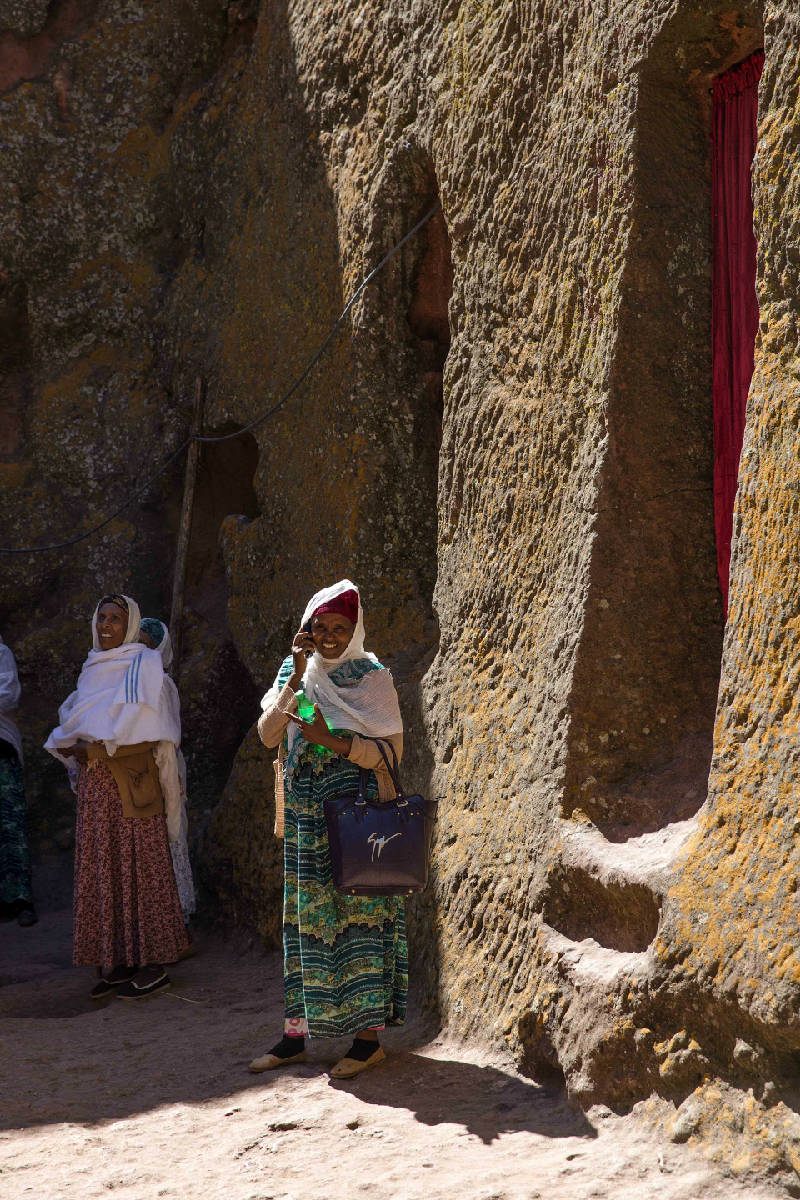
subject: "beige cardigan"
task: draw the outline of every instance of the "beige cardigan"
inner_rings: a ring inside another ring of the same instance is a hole
[[[282,738],[288,724],[288,713],[295,712],[298,698],[287,683],[278,696],[276,702],[264,711],[258,721],[258,732],[263,744],[269,748],[280,747],[279,754],[274,764],[275,772],[275,836],[283,837],[284,799]],[[373,741],[353,733],[351,750],[348,759],[356,765],[374,771],[377,779],[379,799],[385,800],[393,799],[395,794],[394,786],[378,747]],[[403,737],[401,733],[384,738],[394,746],[398,761],[402,758]]]

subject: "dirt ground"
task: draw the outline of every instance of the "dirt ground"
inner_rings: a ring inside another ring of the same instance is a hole
[[[363,1195],[371,1200],[641,1200],[769,1200],[782,1192],[735,1182],[685,1146],[674,1145],[634,1114],[621,1118],[599,1107],[585,1115],[570,1107],[560,1089],[526,1080],[498,1055],[439,1036],[436,1026],[418,1017],[386,1036],[388,1062],[350,1083],[334,1083],[326,1072],[348,1043],[313,1042],[308,1063],[267,1075],[249,1075],[247,1061],[277,1040],[282,1019],[280,957],[253,946],[248,939],[214,934],[198,939],[198,955],[172,969],[173,991],[137,1003],[88,1001],[92,972],[72,967],[67,880],[51,871],[39,871],[40,924],[26,931],[11,923],[0,926],[0,1190],[3,1200],[94,1200],[99,1197],[249,1200],[332,1200]]]

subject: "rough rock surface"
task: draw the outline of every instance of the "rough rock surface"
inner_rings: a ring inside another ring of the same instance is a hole
[[[373,648],[394,667],[408,723],[408,777],[442,798],[432,890],[411,912],[416,968],[426,999],[454,1029],[508,1042],[528,1070],[560,1070],[576,1098],[627,1106],[654,1091],[713,1113],[721,1088],[765,1114],[777,1096],[793,1129],[800,984],[796,939],[797,548],[796,543],[799,103],[795,4],[668,0],[345,3],[61,0],[35,21],[32,6],[0,5],[1,169],[0,462],[10,543],[68,537],[126,493],[186,435],[196,377],[207,381],[205,429],[222,434],[242,427],[283,396],[362,277],[439,197],[442,209],[360,297],[326,356],[289,404],[242,439],[205,448],[190,576],[183,685],[194,794],[205,876],[227,908],[274,940],[279,922],[280,848],[271,839],[270,763],[250,732],[227,772],[311,591],[345,572],[363,583]],[[713,75],[765,45],[756,182],[761,324],[736,519],[731,608],[724,639],[714,560],[711,478],[708,91]],[[0,615],[23,668],[28,746],[43,733],[83,654],[86,617],[99,588],[123,585],[164,613],[181,482],[176,465],[143,501],[71,552],[3,562]],[[30,755],[35,818],[45,843],[70,836],[61,780]],[[683,1113],[678,1138],[709,1125]]]
[[[218,65],[230,35],[218,3],[102,5],[89,0],[61,0],[48,6],[2,5],[0,17],[12,32],[0,35],[1,200],[4,216],[0,233],[0,477],[3,489],[4,545],[36,545],[69,539],[112,511],[185,436],[194,385],[190,363],[185,386],[176,373],[177,348],[164,322],[165,293],[182,250],[176,235],[179,217],[168,172],[170,132],[181,103]],[[149,615],[167,615],[182,473],[176,463],[140,503],[125,510],[95,538],[66,551],[4,559],[0,593],[4,636],[17,653],[23,686],[23,725],[35,842],[45,853],[70,846],[73,817],[62,769],[37,752],[76,676],[88,646],[88,619],[98,595],[110,589],[130,591]],[[186,639],[188,665],[183,686],[189,760],[212,722],[216,739],[215,762],[192,772],[191,796],[199,815],[215,801],[250,717],[238,706],[257,693],[226,632],[224,566],[215,548],[216,527],[209,546],[193,552]],[[215,485],[242,512],[242,494],[251,479]],[[221,502],[209,489],[197,499],[201,539],[206,510]],[[197,679],[190,670],[193,654],[203,652],[203,670]],[[32,30],[36,9],[48,10],[41,31]]]

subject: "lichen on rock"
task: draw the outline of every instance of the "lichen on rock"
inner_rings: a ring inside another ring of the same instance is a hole
[[[205,432],[236,434],[278,403],[301,373],[364,276],[438,200],[436,214],[361,294],[322,358],[290,400],[240,438],[202,450],[187,590],[182,676],[195,848],[210,906],[276,942],[280,931],[281,846],[271,837],[271,759],[252,732],[259,703],[286,652],[308,595],[344,574],[362,584],[370,646],[394,671],[406,720],[406,781],[440,799],[431,889],[409,909],[420,996],[454,1031],[508,1043],[528,1070],[560,1072],[575,1099],[628,1107],[657,1092],[673,1114],[676,1141],[707,1135],[720,1104],[754,1147],[777,1138],[781,1172],[796,1168],[791,1088],[799,1044],[796,933],[797,415],[797,15],[788,3],[502,4],[376,5],[373,0],[113,5],[1,5],[0,226],[0,461],[7,545],[68,539],[121,502],[187,435],[198,378],[205,383]],[[98,535],[63,554],[9,559],[0,578],[1,631],[19,655],[33,829],[45,854],[69,837],[70,794],[36,751],[82,660],[93,599],[110,586],[131,591],[152,614],[167,616],[183,475],[178,463]],[[765,44],[755,187],[761,329],[739,482],[730,611],[725,630],[714,564],[710,379],[709,87],[714,75]]]

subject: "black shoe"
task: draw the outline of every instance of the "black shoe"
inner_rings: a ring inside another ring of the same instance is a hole
[[[94,1000],[104,999],[109,996],[116,993],[120,987],[128,983],[138,971],[138,967],[119,967],[113,969],[108,977],[101,978],[90,992],[90,998]]]
[[[19,913],[17,919],[19,926],[24,927],[29,927],[35,925],[38,921],[38,916],[33,906],[22,909]]]
[[[161,975],[150,981],[143,983],[138,980],[138,975],[117,989],[117,997],[126,1000],[136,1000],[168,989],[172,986],[170,979],[166,972],[162,972]]]

